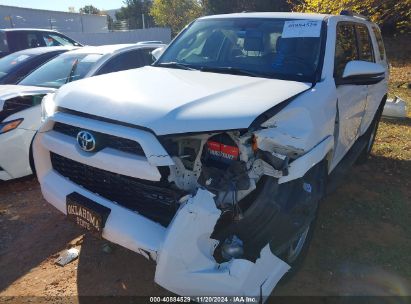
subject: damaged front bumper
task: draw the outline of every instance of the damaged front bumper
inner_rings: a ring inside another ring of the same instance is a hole
[[[291,267],[271,253],[269,246],[264,247],[255,263],[242,259],[236,259],[220,264],[215,261],[213,253],[219,242],[210,238],[216,223],[221,214],[220,210],[216,208],[212,193],[205,190],[199,189],[196,195],[188,198],[178,211],[171,223],[167,228],[144,217],[103,198],[87,191],[50,170],[50,172],[42,177],[41,186],[44,197],[62,212],[66,214],[66,196],[71,193],[76,192],[98,203],[111,209],[111,213],[107,220],[103,233],[103,238],[143,255],[148,259],[156,261],[155,283],[177,294],[189,296],[199,295],[252,296],[269,296],[276,284]]]
[[[290,268],[287,264],[271,253],[268,245],[261,250],[260,258],[254,263],[244,259],[234,259],[226,263],[218,264],[213,257],[213,253],[218,244],[215,240],[209,239],[222,212],[216,208],[212,194],[206,190],[199,189],[196,196],[189,198],[179,211],[166,232],[166,236],[157,261],[155,280],[158,284],[169,290],[179,294],[192,296],[197,295],[256,296],[269,296],[272,290],[280,279]]]

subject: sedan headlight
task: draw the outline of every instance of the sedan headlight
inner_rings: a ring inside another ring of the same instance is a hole
[[[50,93],[46,95],[45,95],[42,101],[41,106],[41,121],[43,122],[47,120],[50,117],[54,115],[56,108],[56,106],[54,100],[54,93]]]
[[[19,118],[21,119],[18,119],[11,121],[0,123],[0,134],[3,134],[15,129],[22,123],[24,119],[23,118]]]

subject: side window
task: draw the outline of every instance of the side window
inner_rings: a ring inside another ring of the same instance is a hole
[[[361,24],[356,24],[356,28],[358,40],[359,52],[359,59],[364,61],[375,62],[372,44],[370,35],[368,29],[365,25]]]
[[[356,60],[359,58],[358,54],[354,24],[350,23],[341,23],[341,22],[337,24],[336,35],[335,61],[334,66],[334,78],[341,78],[343,74],[345,66],[349,61]]]
[[[29,48],[34,48],[42,46],[44,46],[44,42],[43,44],[39,39],[39,37],[36,32],[28,32],[26,35],[26,42]]]
[[[30,47],[28,41],[27,32],[12,31],[7,33],[8,43],[11,52],[15,52],[21,50],[26,49]]]
[[[45,32],[46,33],[41,33],[42,39],[44,42],[46,46],[58,46],[75,45],[74,41],[71,41],[67,38],[61,35],[53,33],[49,33]]]
[[[132,50],[115,56],[105,63],[100,69],[97,74],[98,75],[131,69],[138,68],[146,65],[141,54],[140,50]]]
[[[143,61],[145,65],[151,65],[155,60],[155,59],[152,54],[152,51],[156,49],[150,48],[144,48],[140,50]]]
[[[385,49],[381,33],[379,29],[375,26],[372,27],[372,28],[377,41],[380,57],[381,60],[384,60],[385,58]]]

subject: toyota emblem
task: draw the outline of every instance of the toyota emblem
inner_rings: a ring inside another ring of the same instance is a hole
[[[96,141],[94,137],[90,132],[86,131],[80,131],[77,135],[77,142],[81,149],[84,151],[88,152],[92,152],[96,147]]]

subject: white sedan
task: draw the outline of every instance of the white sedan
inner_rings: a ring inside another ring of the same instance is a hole
[[[10,85],[0,86],[0,180],[8,180],[32,174],[30,146],[33,138],[41,123],[41,100],[46,94],[54,92],[64,84],[84,78],[141,67],[153,63],[152,51],[166,45],[149,43],[138,43],[136,44],[128,44],[86,47],[67,52],[51,60],[31,73],[16,85]]]

